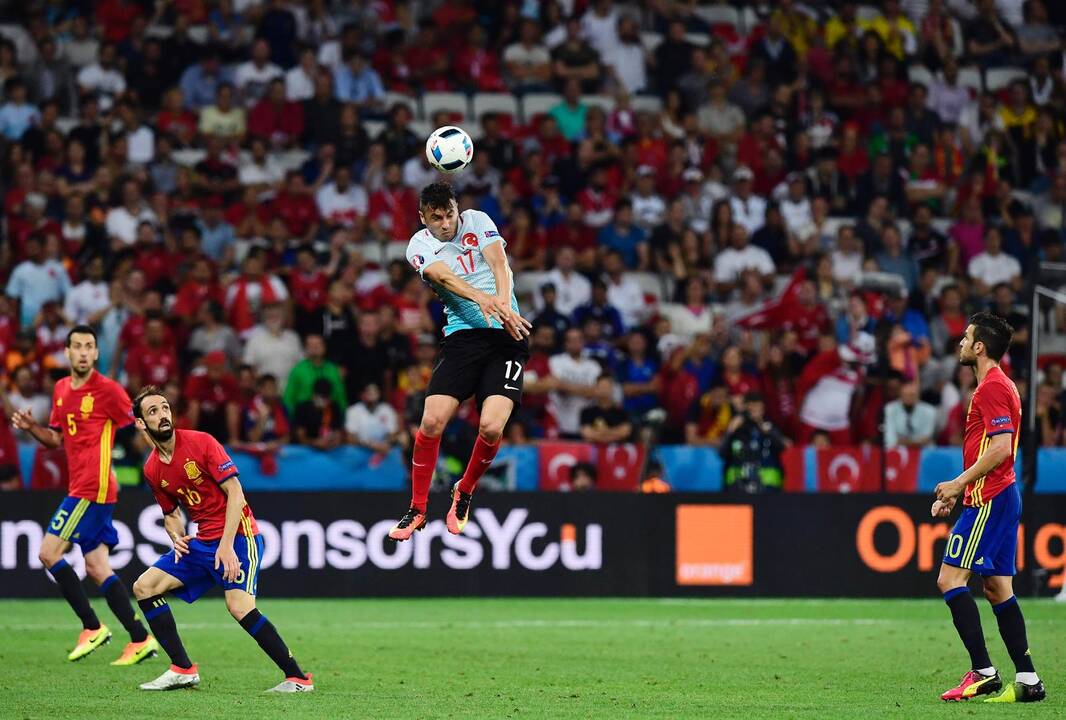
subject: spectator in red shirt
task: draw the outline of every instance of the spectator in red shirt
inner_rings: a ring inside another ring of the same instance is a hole
[[[206,302],[211,301],[221,304],[224,298],[221,288],[214,276],[214,270],[210,260],[205,257],[200,257],[193,261],[189,274],[183,283],[179,286],[171,312],[190,325],[197,316],[201,307]]]
[[[256,381],[256,394],[241,408],[241,442],[258,444],[259,451],[275,451],[290,441],[290,426],[284,406],[280,398],[277,381],[273,375],[263,374]]]
[[[304,127],[303,108],[300,103],[287,101],[284,80],[278,77],[270,82],[267,93],[254,105],[249,114],[248,129],[250,135],[263,138],[276,148],[291,147],[302,134]]]
[[[204,356],[201,367],[193,371],[185,385],[185,396],[188,403],[188,419],[191,427],[210,434],[223,443],[239,436],[238,430],[239,424],[238,386],[235,377],[225,370],[226,358],[222,351],[213,351]]]
[[[163,107],[156,119],[156,126],[160,134],[171,134],[178,140],[178,146],[186,147],[191,144],[196,135],[198,124],[198,119],[196,115],[184,107],[184,96],[180,88],[174,87],[166,92],[163,101]]]
[[[479,25],[474,24],[468,32],[465,45],[462,45],[453,62],[453,73],[464,80],[463,89],[469,92],[506,92],[501,73],[499,52],[488,48],[485,30]]]
[[[147,384],[163,387],[171,380],[180,378],[178,362],[174,349],[166,344],[168,330],[162,314],[158,312],[146,313],[143,343],[130,349],[127,354],[125,366],[128,387],[139,388]]]
[[[436,25],[429,19],[421,21],[418,33],[406,50],[407,64],[411,68],[413,81],[425,91],[446,91],[451,89],[448,51],[439,44],[435,33]]]
[[[289,287],[290,293],[297,307],[297,314],[309,315],[322,308],[325,303],[327,291],[329,284],[329,276],[318,266],[316,256],[313,249],[310,245],[303,245],[297,250],[296,259],[296,265],[289,277]]]
[[[403,184],[403,174],[402,167],[399,163],[391,162],[386,167],[384,177],[384,186],[370,195],[368,216],[371,228],[375,235],[382,239],[406,243],[417,229],[418,197],[413,189]]]
[[[269,204],[269,217],[282,220],[289,234],[303,242],[309,242],[318,234],[320,227],[318,207],[312,194],[300,172],[294,170],[287,173],[285,183],[282,189]]]
[[[96,7],[95,12],[96,20],[103,28],[105,41],[113,43],[121,43],[129,38],[133,24],[143,13],[141,5],[130,0],[102,0]]]

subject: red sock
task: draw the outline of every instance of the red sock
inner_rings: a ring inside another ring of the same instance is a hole
[[[412,506],[423,512],[426,511],[429,489],[433,474],[436,466],[441,438],[427,436],[417,430],[415,438],[412,461]]]
[[[459,482],[460,491],[469,494],[474,492],[480,479],[490,466],[498,451],[501,441],[497,440],[495,444],[489,444],[479,434],[475,443],[470,460],[464,473]]]

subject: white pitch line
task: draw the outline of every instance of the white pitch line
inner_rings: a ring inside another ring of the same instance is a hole
[[[489,621],[347,621],[322,624],[286,622],[284,626],[294,628],[324,628],[335,627],[371,629],[451,629],[458,628],[475,630],[496,629],[504,630],[513,629],[622,628],[641,628],[664,629],[679,627],[748,627],[771,626],[876,626],[912,622],[904,620],[853,618],[729,618],[725,619],[705,618],[689,618],[669,620],[637,619],[629,620],[561,619],[552,620],[528,619]],[[178,624],[180,629],[238,630],[239,626],[233,622],[181,623],[179,617]],[[17,624],[0,624],[0,630],[19,632],[50,630],[56,629],[54,624],[33,623]]]

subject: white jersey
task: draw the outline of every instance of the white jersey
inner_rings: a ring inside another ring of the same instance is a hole
[[[491,295],[497,292],[495,278],[482,252],[484,248],[497,242],[507,246],[489,215],[477,210],[466,210],[459,214],[459,224],[453,239],[448,242],[438,241],[426,228],[416,232],[409,241],[406,256],[409,263],[438,294],[445,306],[447,322],[443,332],[446,336],[458,330],[490,327],[502,329],[497,321],[487,324],[479,306],[472,301],[461,297],[427,280],[424,275],[425,269],[437,262],[443,262],[460,278],[476,289]],[[519,309],[514,292],[513,276],[508,265],[507,271],[511,281],[511,307],[518,314]]]

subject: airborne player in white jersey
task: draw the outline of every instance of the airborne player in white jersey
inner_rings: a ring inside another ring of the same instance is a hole
[[[528,336],[531,324],[521,317],[513,289],[513,276],[504,251],[506,244],[491,219],[478,209],[460,212],[451,185],[439,181],[425,187],[420,194],[419,215],[425,227],[410,238],[406,256],[408,261],[444,302],[447,322],[440,353],[426,392],[425,408],[415,439],[412,462],[412,498],[410,508],[388,535],[401,542],[425,525],[429,486],[437,461],[441,434],[461,403],[473,394],[479,403],[480,419],[478,437],[464,475],[453,487],[451,505],[446,522],[449,533],[460,534],[469,516],[471,499],[478,481],[495,458],[506,422],[521,401],[524,368],[529,356]]]

